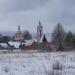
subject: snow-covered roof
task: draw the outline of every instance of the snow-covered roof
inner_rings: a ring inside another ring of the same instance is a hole
[[[12,46],[12,44],[15,48],[19,48],[20,44],[20,42],[16,42],[10,41],[11,42],[7,42]]]
[[[25,40],[25,46],[30,46],[33,42],[33,40]]]
[[[19,47],[21,44],[21,42],[17,42],[9,41],[11,42],[7,42],[12,46],[12,44],[15,48],[19,48]],[[33,41],[37,42],[36,41],[32,39],[30,40],[25,40],[24,39],[25,43],[24,42],[25,46],[30,46],[33,42]],[[23,44],[23,43],[22,42],[22,44]]]
[[[6,48],[8,48],[9,47],[7,43],[0,43],[0,46]]]

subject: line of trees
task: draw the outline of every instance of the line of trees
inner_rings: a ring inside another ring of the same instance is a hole
[[[0,34],[0,43],[5,43],[12,40],[13,42],[14,39],[15,38],[7,35],[4,36]],[[31,33],[27,30],[23,32],[23,33],[24,40],[28,40],[33,38],[32,37]]]
[[[68,49],[75,48],[75,36],[70,30],[68,33],[66,32],[65,31],[62,25],[63,24],[58,23],[60,24],[57,24],[52,34],[52,40],[54,47],[58,50],[64,50],[68,48]]]
[[[9,36],[0,36],[0,43],[5,43],[11,40],[11,37]]]
[[[66,35],[65,39],[64,40],[64,45],[69,48],[75,48],[75,34],[73,34],[70,30]]]

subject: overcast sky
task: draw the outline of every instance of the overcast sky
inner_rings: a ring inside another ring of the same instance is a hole
[[[57,23],[62,23],[63,27],[64,25],[65,30],[73,30],[71,31],[75,32],[75,0],[0,0],[0,31],[17,31],[17,26],[20,25],[21,25],[21,29],[24,30],[28,30],[32,32],[36,32],[36,28],[39,22],[39,20],[40,20],[44,28],[44,32],[52,32],[54,28]]]

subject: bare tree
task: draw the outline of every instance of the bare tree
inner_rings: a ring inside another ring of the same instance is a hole
[[[63,50],[64,47],[63,46],[64,37],[65,33],[64,29],[60,23],[58,24],[57,24],[52,34],[52,40],[54,44],[58,50]]]
[[[24,32],[24,39],[27,40],[32,39],[32,36],[28,30],[27,30],[25,31]]]

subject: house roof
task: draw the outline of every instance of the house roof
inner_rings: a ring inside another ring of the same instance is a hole
[[[0,43],[0,46],[6,48],[8,48],[9,47],[7,43]]]
[[[48,42],[46,38],[45,33],[42,40],[42,42]]]
[[[41,38],[39,42],[40,43],[45,42],[43,41],[47,42],[50,42],[50,35],[44,34]]]
[[[25,40],[25,46],[30,46],[33,42],[33,40]]]
[[[21,44],[21,43],[22,42],[15,41],[17,42],[11,41],[9,42],[8,42],[12,47],[12,44],[15,48],[19,48],[19,47]],[[23,40],[26,41],[22,43],[22,44],[24,44],[26,45],[24,46],[29,46],[35,41],[36,43],[36,40],[35,39],[31,39],[29,40]]]
[[[20,42],[16,42],[10,41],[12,42],[8,42],[12,47],[12,44],[15,48],[19,48],[20,44]]]

